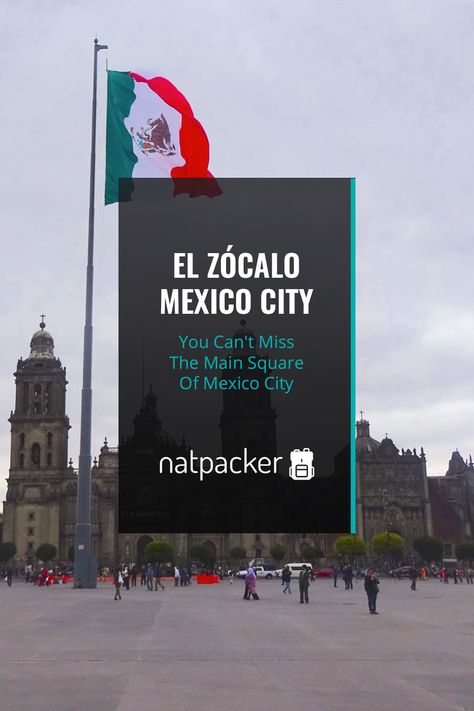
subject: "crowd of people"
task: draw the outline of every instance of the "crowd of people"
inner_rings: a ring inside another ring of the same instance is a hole
[[[113,572],[113,580],[115,588],[115,595],[114,600],[121,600],[121,589],[129,590],[137,586],[137,581],[140,577],[140,586],[145,586],[148,591],[164,590],[165,587],[162,582],[162,577],[172,577],[174,582],[174,587],[187,587],[191,585],[193,572],[191,565],[173,566],[171,570],[166,570],[163,566],[158,563],[154,564],[148,563],[141,566],[133,565],[130,567],[126,565],[116,567]]]
[[[298,576],[298,584],[300,596],[300,604],[309,603],[309,590],[310,582],[314,579],[310,567],[304,564]],[[245,583],[245,587],[243,599],[249,600],[251,597],[255,600],[260,600],[256,589],[257,577],[255,571],[252,567],[249,567],[244,579]],[[284,594],[292,594],[291,586],[292,572],[287,564],[282,571],[281,577]]]
[[[137,587],[138,583],[148,591],[164,591],[163,578],[171,578],[173,587],[187,587],[191,585],[193,573],[191,565],[169,566],[148,563],[140,566],[134,565],[117,566],[113,571],[113,581],[115,589],[114,600],[122,600],[121,591]],[[333,583],[335,588],[341,577],[347,590],[354,590],[353,581],[363,580],[363,586],[367,596],[369,613],[378,614],[376,608],[380,582],[379,576],[375,570],[369,567],[364,575],[360,567],[354,568],[348,564],[343,566],[334,566],[332,570]],[[454,584],[463,584],[474,585],[474,570],[470,564],[463,567],[442,567],[437,569],[412,565],[405,572],[410,582],[411,590],[416,590],[418,581],[426,581],[431,577],[436,577],[446,585],[452,580]],[[62,574],[55,570],[48,570],[44,565],[41,569],[28,566],[22,571],[25,582],[41,587],[47,587],[58,580]],[[297,579],[300,604],[308,604],[310,585],[316,578],[316,574],[310,565],[303,564]],[[257,575],[253,567],[249,565],[244,579],[245,585],[243,599],[248,600],[260,600],[257,590]],[[293,578],[290,567],[285,565],[281,574],[282,593],[291,595]],[[8,565],[0,569],[0,577],[10,587],[15,576],[19,578],[19,572]],[[401,580],[403,575],[392,576]]]
[[[444,567],[440,569],[439,574],[440,579],[446,584],[448,584],[450,576],[453,580],[454,584],[463,583],[465,579],[467,584],[474,584],[474,569],[470,566],[464,568],[456,568],[448,569]]]
[[[48,587],[53,584],[61,582],[66,582],[70,580],[72,576],[63,572],[56,567],[49,569],[45,566],[39,567],[35,567],[31,565],[27,565],[23,569],[13,568],[9,565],[0,568],[0,578],[6,582],[9,587],[11,587],[14,579],[23,579],[25,583],[30,583],[39,587]]]

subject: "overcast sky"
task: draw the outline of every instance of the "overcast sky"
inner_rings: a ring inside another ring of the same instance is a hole
[[[266,0],[188,0],[137,2],[2,1],[0,63],[2,93],[1,132],[1,263],[0,435],[1,499],[9,466],[10,439],[8,417],[14,405],[14,371],[18,357],[29,355],[29,342],[43,311],[69,378],[67,410],[71,420],[70,453],[76,466],[78,457],[85,268],[88,210],[92,44],[95,33],[111,50],[100,54],[95,272],[93,450],[96,454],[105,436],[115,443],[117,424],[117,206],[103,207],[105,120],[105,56],[111,68],[167,77],[183,91],[206,130],[211,144],[211,170],[218,176],[357,176],[357,399],[377,439],[388,433],[400,448],[425,446],[429,475],[444,474],[451,451],[457,447],[465,457],[474,452],[474,247],[472,222],[474,7],[471,1],[330,2]]]

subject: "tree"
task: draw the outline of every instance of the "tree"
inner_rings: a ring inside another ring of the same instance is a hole
[[[404,540],[399,534],[387,532],[374,535],[372,539],[372,544],[374,552],[378,555],[386,556],[392,559],[394,563],[402,556],[404,548]]]
[[[37,548],[36,553],[36,557],[43,562],[47,563],[56,557],[57,553],[57,548],[52,544],[47,543],[43,543]]]
[[[423,536],[414,539],[412,542],[412,546],[415,551],[424,562],[429,563],[432,561],[437,561],[441,560],[443,552],[443,544],[441,540],[430,536]]]
[[[246,551],[244,547],[240,546],[234,546],[229,552],[229,556],[230,560],[236,562],[240,562],[244,560],[246,556]]]
[[[193,560],[200,563],[201,565],[206,566],[213,564],[215,561],[214,556],[207,546],[200,544],[192,544],[189,549],[189,554]]]
[[[161,563],[161,564],[173,561],[174,555],[173,547],[168,543],[164,541],[152,541],[147,544],[144,550],[144,556],[145,562],[153,564],[157,563]]]
[[[364,541],[354,534],[349,535],[342,535],[338,537],[335,543],[335,547],[336,553],[340,556],[347,557],[351,561],[355,558],[365,556],[366,550]]]
[[[474,541],[466,541],[461,543],[456,544],[455,549],[456,556],[459,560],[466,561],[471,563],[474,562]]]
[[[270,553],[272,557],[276,562],[280,562],[285,558],[286,554],[286,550],[284,546],[278,543],[275,543],[270,549]]]
[[[0,562],[6,562],[10,560],[16,553],[16,547],[14,543],[10,542],[2,542],[0,545]]]
[[[324,556],[324,552],[317,546],[313,546],[307,543],[303,543],[300,547],[301,555],[303,556],[303,560],[312,562],[318,560]]]

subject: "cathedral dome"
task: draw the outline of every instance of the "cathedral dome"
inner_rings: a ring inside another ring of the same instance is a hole
[[[234,335],[234,337],[241,337],[246,335],[249,336],[254,336],[254,332],[246,325],[247,323],[245,319],[240,320],[240,328],[237,329]]]
[[[40,324],[40,329],[33,334],[30,344],[30,353],[29,358],[46,359],[54,359],[54,341],[52,335],[45,329],[46,323],[42,320]]]
[[[356,422],[357,433],[356,442],[356,450],[358,453],[363,452],[375,452],[379,447],[381,443],[370,436],[370,425],[369,421],[363,418],[361,412],[361,419]]]

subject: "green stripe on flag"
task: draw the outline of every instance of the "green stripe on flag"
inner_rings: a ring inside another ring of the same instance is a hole
[[[130,178],[137,158],[133,150],[133,143],[132,138],[125,126],[124,121],[129,115],[130,109],[136,98],[134,90],[134,81],[128,72],[112,71],[107,71],[108,79],[107,108],[106,151],[106,166],[105,205],[119,201],[119,178]]]

